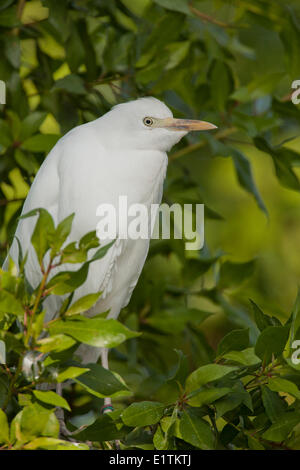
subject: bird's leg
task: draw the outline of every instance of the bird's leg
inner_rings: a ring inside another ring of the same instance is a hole
[[[102,414],[108,413],[114,410],[112,405],[111,398],[109,397],[105,397],[104,400],[104,405],[102,408]],[[103,368],[109,369],[108,362],[108,349],[106,348],[102,348],[101,351],[101,363]]]
[[[105,397],[104,400],[104,404],[102,408],[102,414],[104,414],[112,412],[113,410],[112,402],[110,397]],[[108,354],[109,350],[106,348],[102,348],[101,351],[101,363],[103,368],[109,369],[108,362]],[[120,441],[118,440],[114,440],[115,446],[118,451],[120,448]]]
[[[64,419],[64,411],[61,407],[57,407],[55,411],[55,414],[59,422],[60,434],[66,437],[72,436],[70,435],[72,434],[67,428]],[[60,383],[56,385],[56,393],[61,396],[62,396],[62,384]]]
[[[72,433],[67,429],[64,419],[64,412],[62,408],[60,407],[56,407],[55,412],[55,414],[59,422],[60,435],[67,437],[71,436]],[[53,388],[52,386],[48,384],[43,383],[36,386],[37,390],[43,390],[43,391],[52,389]],[[55,388],[58,395],[62,396],[62,384],[57,384]]]

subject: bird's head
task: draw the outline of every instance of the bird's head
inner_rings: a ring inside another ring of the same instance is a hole
[[[133,101],[116,105],[112,110],[100,119],[106,127],[114,130],[114,139],[111,145],[133,150],[134,149],[168,151],[186,135],[189,131],[209,130],[217,127],[209,122],[194,120],[173,118],[173,114],[170,110],[164,103],[157,99],[152,97],[146,97]]]

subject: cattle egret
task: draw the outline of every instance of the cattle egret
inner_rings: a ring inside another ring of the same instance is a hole
[[[40,207],[47,209],[57,224],[72,213],[75,213],[72,229],[68,242],[77,241],[88,232],[96,229],[98,219],[96,213],[99,204],[110,203],[118,210],[119,195],[127,195],[128,205],[136,203],[143,204],[148,208],[152,204],[159,204],[162,198],[163,186],[168,161],[167,152],[190,131],[207,130],[217,128],[213,124],[203,121],[173,118],[172,112],[164,103],[152,97],[148,97],[114,106],[111,110],[100,118],[74,128],[58,141],[41,166],[32,185],[23,207],[23,214]],[[91,264],[86,282],[76,291],[73,301],[84,295],[101,291],[102,295],[97,303],[87,314],[88,316],[109,310],[108,318],[117,318],[121,309],[128,304],[133,290],[136,285],[146,259],[149,246],[149,239],[122,239],[118,237],[103,259]],[[34,288],[41,280],[41,273],[38,261],[30,241],[36,218],[26,218],[19,221],[16,232],[24,252],[29,251],[25,269],[28,280]],[[79,350],[84,362],[94,362],[101,356],[103,367],[108,368],[108,350],[82,345]],[[49,321],[59,309],[61,298],[51,295],[45,302],[46,317]],[[15,238],[8,255],[18,264],[18,246]],[[67,269],[79,269],[74,265],[70,265]],[[105,404],[110,405],[110,399],[105,399]]]

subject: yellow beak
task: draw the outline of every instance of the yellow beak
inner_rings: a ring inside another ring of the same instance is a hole
[[[185,119],[166,118],[159,121],[156,127],[161,127],[176,131],[186,131],[188,132],[193,131],[210,130],[218,128],[213,124],[205,121]]]

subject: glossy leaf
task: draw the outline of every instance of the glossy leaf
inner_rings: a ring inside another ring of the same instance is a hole
[[[130,395],[130,392],[128,388],[117,376],[107,369],[106,369],[98,364],[93,364],[91,363],[86,365],[89,370],[78,376],[74,380],[94,395],[101,398],[106,396],[113,397],[121,396],[126,395]]]
[[[40,401],[44,403],[52,405],[66,409],[69,411],[71,410],[70,407],[67,402],[63,397],[52,391],[46,391],[34,390],[33,393],[36,398]]]
[[[284,440],[297,424],[299,424],[300,416],[300,412],[294,412],[290,413],[286,413],[279,417],[273,425],[264,433],[262,437],[267,440],[276,442],[280,442]]]
[[[116,320],[110,319],[98,318],[72,317],[75,319],[59,320],[52,324],[49,328],[51,335],[56,334],[66,334],[71,336],[77,340],[92,346],[101,347],[114,347],[120,344],[130,338],[137,337],[139,334],[135,332],[131,331]]]
[[[198,389],[202,386],[206,384],[222,378],[229,374],[237,369],[236,367],[217,365],[219,364],[208,364],[197,369],[189,375],[186,381],[186,392],[190,394],[191,393]]]
[[[212,432],[210,428],[208,423],[197,415],[193,410],[187,409],[183,414],[180,420],[180,431],[182,439],[200,449],[205,450],[213,450],[215,440]]]
[[[161,403],[148,401],[132,403],[121,415],[123,422],[128,426],[141,426],[153,425],[157,423],[160,419],[164,413],[165,405]]]
[[[0,410],[0,443],[5,443],[9,442],[9,427],[7,417],[3,410]]]
[[[90,309],[96,303],[99,298],[101,294],[101,292],[93,294],[89,294],[79,299],[75,302],[72,305],[65,313],[66,316],[69,316],[81,313],[86,311]]]
[[[218,346],[217,355],[223,355],[230,351],[242,351],[248,348],[249,342],[249,329],[243,329],[241,330],[234,330],[226,335],[224,337],[221,341]]]
[[[56,380],[59,383],[63,382],[69,379],[74,379],[83,374],[89,371],[89,368],[80,367],[70,366],[63,370],[57,375]]]
[[[272,359],[273,355],[275,358],[283,352],[287,342],[289,331],[288,327],[274,326],[270,326],[263,330],[258,338],[255,348],[255,354],[262,359],[265,363],[269,363]]]

